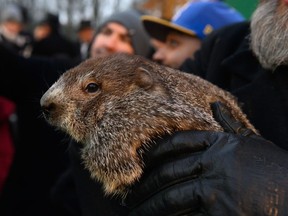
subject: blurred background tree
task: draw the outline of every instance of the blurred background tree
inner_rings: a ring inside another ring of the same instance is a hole
[[[95,26],[105,17],[116,11],[132,6],[135,3],[140,1],[138,0],[107,0],[103,1],[97,0],[48,0],[0,0],[0,8],[10,3],[15,3],[20,5],[27,9],[28,20],[27,25],[28,29],[33,27],[34,24],[40,20],[43,19],[46,13],[51,13],[59,16],[59,20],[65,31],[68,36],[77,28],[81,20],[91,20]]]

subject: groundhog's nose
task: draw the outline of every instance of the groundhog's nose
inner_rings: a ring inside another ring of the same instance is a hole
[[[45,118],[48,119],[49,119],[51,115],[56,109],[56,104],[54,103],[49,103],[47,104],[41,104],[41,106],[42,112]]]
[[[56,108],[56,104],[52,102],[48,99],[47,100],[47,96],[46,98],[45,95],[41,98],[40,103],[41,109],[44,116],[44,118],[48,120],[51,116],[54,111],[55,113]]]

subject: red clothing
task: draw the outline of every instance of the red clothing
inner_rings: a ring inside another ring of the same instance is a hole
[[[0,96],[0,191],[1,193],[4,184],[9,172],[10,167],[12,163],[14,152],[13,140],[12,137],[10,129],[9,121],[9,117],[13,114],[15,110],[15,106],[14,103]]]

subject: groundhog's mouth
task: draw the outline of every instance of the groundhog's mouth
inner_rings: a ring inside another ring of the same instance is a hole
[[[43,118],[50,124],[54,126],[53,122],[49,113],[48,115],[47,113],[43,111],[42,114]]]
[[[43,117],[50,125],[62,130],[66,130],[62,122],[59,117],[59,115],[55,112],[48,111],[42,108],[42,115]]]

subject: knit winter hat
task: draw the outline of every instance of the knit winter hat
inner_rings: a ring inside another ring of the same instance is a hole
[[[23,13],[22,12],[20,6],[19,6],[15,4],[9,4],[5,6],[1,9],[0,17],[1,21],[17,21],[15,22],[23,23],[24,21]]]
[[[128,11],[124,11],[116,13],[107,18],[100,26],[96,34],[97,35],[100,29],[108,23],[111,22],[116,22],[124,26],[128,31],[131,37],[132,43],[132,45],[135,51],[135,54],[140,55],[147,57],[147,56],[151,50],[150,42],[149,41],[150,39],[142,24],[141,19],[142,14],[136,10],[126,10]]]

